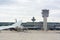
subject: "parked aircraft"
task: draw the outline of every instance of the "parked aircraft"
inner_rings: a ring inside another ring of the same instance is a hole
[[[0,30],[9,29],[13,28],[17,30],[17,28],[23,30],[25,28],[20,24],[23,22],[19,21],[11,25],[7,26],[0,26]]]

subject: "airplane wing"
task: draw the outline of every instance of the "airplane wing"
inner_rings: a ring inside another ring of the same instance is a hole
[[[18,26],[20,28],[22,28],[21,23],[23,22],[19,21],[18,22],[12,25],[8,26],[0,26],[0,30],[12,28],[14,28]]]
[[[15,26],[0,26],[0,30],[12,28],[15,28]]]

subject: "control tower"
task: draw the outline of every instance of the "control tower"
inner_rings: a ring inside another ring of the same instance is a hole
[[[43,23],[43,30],[46,31],[48,30],[47,23],[47,18],[49,15],[49,10],[45,9],[42,10],[42,11]]]

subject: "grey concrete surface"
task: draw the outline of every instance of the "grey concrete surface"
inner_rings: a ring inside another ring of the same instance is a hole
[[[10,31],[1,31],[0,34],[0,40],[60,40],[60,31],[49,31],[45,32],[47,31],[34,30],[30,30],[22,32]]]

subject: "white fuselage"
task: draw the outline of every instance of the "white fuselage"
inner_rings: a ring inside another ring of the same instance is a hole
[[[23,22],[19,21],[11,25],[7,26],[0,26],[0,30],[12,28],[16,28],[17,27],[23,29],[24,27],[20,24]]]

